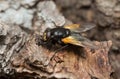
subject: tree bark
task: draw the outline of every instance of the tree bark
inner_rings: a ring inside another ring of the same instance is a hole
[[[49,27],[52,28],[69,24],[73,23],[64,18],[64,16],[60,14],[55,5],[52,1],[46,1],[44,2],[40,2],[38,6],[37,5],[37,10],[39,11],[36,19],[39,20],[34,22],[34,23],[36,27],[31,28],[34,29],[34,33],[29,34],[24,31],[24,29],[14,25],[8,24],[9,25],[4,24],[6,23],[0,22],[0,78],[6,78],[19,79],[30,78],[37,79],[35,78],[44,79],[54,79],[52,78],[59,79],[92,79],[96,78],[101,79],[110,79],[110,75],[112,71],[111,67],[109,63],[108,54],[110,48],[113,42],[109,41],[100,42],[96,41],[94,43],[100,48],[96,49],[84,48],[72,45],[58,51],[55,51],[61,48],[54,46],[52,46],[47,48],[42,46],[38,46],[37,44],[41,35],[45,29]],[[38,28],[36,24],[38,24]]]
[[[27,77],[25,76],[36,78],[36,77],[41,78],[46,78],[46,79],[50,78],[54,78],[61,79],[59,78],[72,79],[89,79],[93,78],[104,79],[110,79],[111,69],[111,67],[109,63],[108,54],[109,48],[111,47],[112,43],[111,41],[97,42],[93,42],[100,48],[96,49],[83,48],[76,46],[69,46],[61,50],[56,52],[57,49],[60,49],[58,48],[54,48],[55,46],[47,48],[42,46],[38,46],[37,44],[39,36],[39,35],[35,33],[29,36],[27,36],[27,34],[21,31],[19,33],[20,28],[14,28],[17,30],[9,29],[8,31],[9,26],[5,25],[6,24],[1,23],[1,29],[3,29],[0,38],[1,36],[1,73],[7,74],[10,75],[17,74],[17,77],[20,77],[22,74],[22,77]],[[11,32],[16,32],[16,34],[14,33]],[[54,57],[54,53],[56,53],[55,55]]]

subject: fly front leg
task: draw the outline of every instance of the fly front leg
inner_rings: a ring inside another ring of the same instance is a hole
[[[38,45],[38,46],[47,44],[47,42],[46,42],[41,39],[36,39],[36,45]]]

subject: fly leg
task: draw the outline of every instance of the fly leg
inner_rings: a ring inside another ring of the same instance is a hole
[[[58,42],[58,44],[62,45],[62,47],[56,50],[53,55],[50,59],[51,60],[54,58],[57,52],[67,47],[68,45],[63,43],[60,38],[57,42]]]
[[[53,55],[50,59],[50,61],[54,58],[57,52],[67,47],[69,45],[65,45],[55,51]]]

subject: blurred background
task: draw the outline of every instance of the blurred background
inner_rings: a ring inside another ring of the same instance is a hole
[[[43,22],[44,21],[48,23],[49,26],[50,24],[50,23],[48,19],[46,19],[46,17],[50,19],[52,18],[48,16],[50,15],[55,19],[51,19],[56,22],[54,23],[59,26],[60,26],[64,25],[65,21],[78,24],[90,22],[96,24],[96,27],[93,29],[87,32],[87,37],[92,40],[101,41],[103,41],[112,40],[113,44],[110,51],[109,52],[109,56],[110,62],[114,70],[114,73],[110,75],[112,75],[113,79],[120,79],[120,0],[0,0],[0,19],[8,24],[15,25],[19,26],[21,28],[29,34],[29,33],[34,32],[37,28],[40,32],[41,22]],[[50,14],[49,10],[55,10],[53,9],[57,9],[58,10]],[[58,13],[59,13],[62,15],[60,16],[57,16],[61,18],[62,19],[58,19],[56,18]],[[47,7],[47,10],[41,10],[45,8]],[[46,4],[43,2],[48,1]],[[39,17],[42,16],[45,15],[45,17]],[[45,6],[43,7],[42,5],[46,5],[46,7]]]

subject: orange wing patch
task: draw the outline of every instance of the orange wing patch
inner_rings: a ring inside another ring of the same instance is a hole
[[[73,32],[79,33],[88,31],[89,30],[95,27],[97,25],[90,23],[86,23],[81,25],[79,24],[73,24],[65,26],[63,27],[70,30]]]
[[[64,42],[66,44],[71,44],[80,46],[84,47],[81,43],[81,42],[76,40],[76,39],[71,36],[68,37],[64,38],[63,37],[62,42]]]
[[[79,41],[79,40],[74,38],[73,36],[68,36],[70,37],[62,38],[64,39],[60,40],[66,44],[70,44],[79,46],[84,47],[92,48],[93,49],[97,49],[98,48],[94,43],[87,39],[84,39],[84,41]]]
[[[64,28],[73,30],[76,29],[80,28],[80,24],[72,24],[70,25],[64,26]]]

